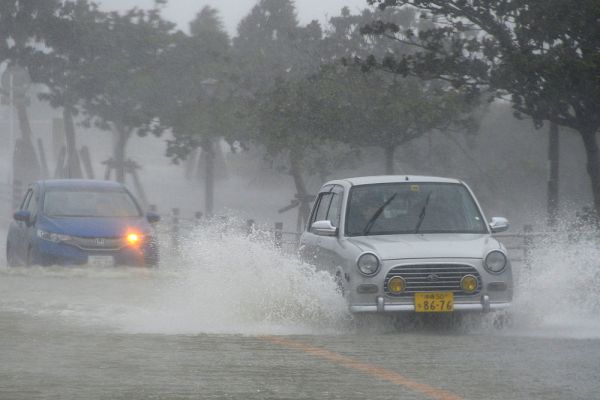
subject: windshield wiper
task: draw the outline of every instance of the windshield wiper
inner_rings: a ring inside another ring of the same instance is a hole
[[[416,234],[418,233],[426,214],[426,209],[428,205],[430,198],[432,192],[430,191],[427,196],[423,207],[418,217],[419,219],[414,232]]]
[[[380,206],[369,220],[365,226],[363,230],[363,235],[367,235],[370,231],[374,225],[374,224],[378,218],[390,202],[394,199],[397,194],[397,192],[396,192],[384,203]]]

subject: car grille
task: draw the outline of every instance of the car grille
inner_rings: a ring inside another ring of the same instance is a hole
[[[72,237],[68,243],[77,247],[83,250],[92,250],[103,251],[118,250],[123,247],[123,238],[105,238],[97,237],[93,238],[85,237]]]
[[[428,292],[439,291],[452,292],[456,295],[475,295],[480,292],[482,284],[480,275],[477,270],[473,266],[461,264],[419,264],[415,265],[403,265],[392,268],[388,273],[384,282],[385,293],[390,296],[397,297],[407,297],[412,296],[417,292]],[[460,287],[460,280],[467,275],[472,275],[476,277],[478,281],[478,288],[474,293],[466,294]],[[388,289],[388,281],[394,276],[400,276],[406,280],[406,289],[401,294],[393,294]]]

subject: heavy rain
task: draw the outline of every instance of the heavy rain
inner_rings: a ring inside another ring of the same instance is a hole
[[[0,400],[73,399],[600,399],[600,155],[600,3],[596,0],[238,0],[0,0],[0,349]]]

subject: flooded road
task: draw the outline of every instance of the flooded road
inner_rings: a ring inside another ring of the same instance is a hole
[[[528,281],[527,290],[522,289],[515,302],[514,326],[499,331],[493,328],[490,319],[454,328],[425,324],[400,330],[389,321],[375,319],[357,328],[331,278],[257,241],[233,234],[206,232],[183,244],[182,256],[167,256],[160,270],[67,268],[0,268],[0,400],[9,399],[347,399],[597,399],[600,391],[600,322],[595,285],[580,286],[597,278],[594,267],[597,255],[590,249],[587,257],[578,249],[580,264],[573,291],[564,284],[568,272],[556,255],[551,262],[547,251],[536,256],[547,269]]]

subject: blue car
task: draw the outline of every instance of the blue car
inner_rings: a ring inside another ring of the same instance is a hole
[[[159,219],[158,215],[151,213],[144,214],[136,200],[124,186],[115,182],[91,180],[46,180],[37,182],[30,187],[25,195],[19,210],[14,213],[14,220],[9,227],[6,249],[8,266],[52,265],[133,266],[158,266],[159,254],[154,225]]]

